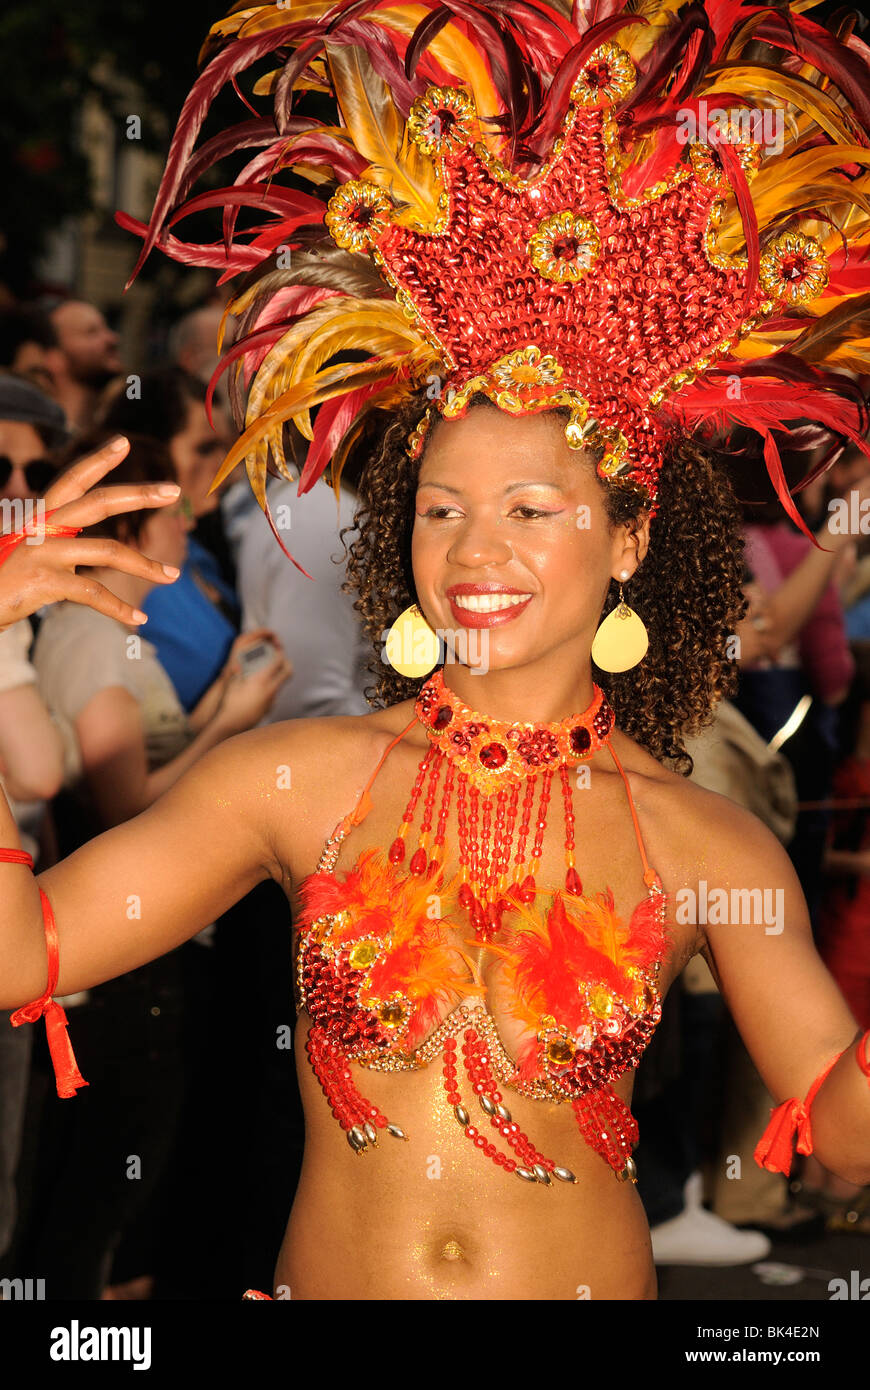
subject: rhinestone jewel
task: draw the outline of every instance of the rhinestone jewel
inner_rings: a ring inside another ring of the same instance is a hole
[[[389,1027],[395,1027],[403,1021],[404,1011],[400,1003],[392,1001],[388,1001],[380,1006],[377,1011],[377,1016],[382,1023]]]
[[[376,959],[378,952],[378,946],[373,941],[362,941],[354,944],[349,953],[348,962],[352,969],[357,970],[367,969]]]
[[[558,1038],[550,1041],[546,1048],[546,1058],[549,1064],[557,1066],[566,1066],[572,1062],[575,1054],[575,1049],[567,1039]]]
[[[588,751],[591,740],[589,732],[585,727],[577,726],[571,730],[570,737],[571,745],[575,752],[582,755]]]
[[[496,743],[491,743],[484,746],[480,751],[478,755],[481,762],[487,768],[496,769],[501,767],[506,763],[508,756],[507,750],[503,745]]]
[[[602,986],[596,986],[588,992],[588,1004],[591,1012],[600,1018],[605,1019],[612,1013],[614,1005],[613,998],[609,991]]]

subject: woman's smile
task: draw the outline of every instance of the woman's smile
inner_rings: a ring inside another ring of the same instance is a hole
[[[475,584],[465,583],[451,586],[446,593],[455,620],[462,626],[473,628],[491,627],[510,621],[525,609],[533,597],[532,593],[492,583]]]

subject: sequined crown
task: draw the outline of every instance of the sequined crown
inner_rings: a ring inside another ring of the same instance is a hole
[[[403,311],[443,359],[447,372],[435,407],[448,419],[464,414],[470,397],[479,390],[512,414],[566,405],[572,409],[565,436],[575,449],[599,440],[605,446],[598,472],[642,486],[654,502],[666,431],[654,408],[721,356],[781,303],[815,296],[828,280],[824,252],[809,237],[780,237],[761,258],[760,273],[749,275],[747,258],[716,253],[715,233],[729,187],[719,156],[706,144],[692,144],[689,159],[637,198],[621,190],[618,129],[610,106],[633,90],[635,64],[616,43],[600,46],[574,82],[565,122],[546,164],[529,180],[513,175],[482,143],[474,100],[460,88],[430,87],[413,104],[406,127],[409,138],[433,160],[441,187],[439,223],[422,231],[399,223],[394,203],[380,187],[364,180],[349,181],[331,198],[325,221],[340,248],[370,252],[393,288]],[[745,142],[730,147],[743,175],[755,172],[757,148]],[[432,411],[411,436],[411,453],[418,455]]]
[[[293,559],[271,514],[265,485],[270,470],[297,482],[304,495],[329,468],[333,485],[356,450],[363,455],[408,398],[429,395],[430,407],[408,443],[417,456],[435,414],[460,415],[478,389],[514,413],[564,406],[571,445],[600,445],[601,475],[654,491],[671,436],[751,457],[760,452],[777,494],[796,526],[807,529],[791,496],[781,446],[816,470],[833,460],[846,439],[865,452],[869,416],[860,381],[870,370],[866,304],[870,285],[870,52],[839,12],[823,25],[807,17],[807,0],[758,7],[743,0],[610,0],[603,7],[566,0],[412,0],[309,0],[299,6],[252,0],[214,24],[202,52],[203,68],[182,110],[149,222],[119,212],[117,221],[143,239],[136,271],[155,247],[182,263],[218,267],[224,281],[240,278],[226,313],[236,332],[220,363],[240,433],[213,482],[216,487],[242,462],[279,545]],[[253,117],[203,139],[204,124],[219,93],[242,99]],[[221,209],[220,237],[202,244],[179,236],[180,222],[210,209]],[[215,167],[230,155],[242,158],[230,183],[215,187]],[[268,58],[278,61],[244,92],[240,84]]]

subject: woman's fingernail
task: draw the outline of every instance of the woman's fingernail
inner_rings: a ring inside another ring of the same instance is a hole
[[[167,576],[174,578],[178,577],[180,573],[179,567],[165,564],[162,567]]]
[[[134,621],[138,623],[144,623],[148,620],[146,614],[140,610],[134,610],[133,615]]]
[[[172,497],[177,497],[181,491],[179,484],[162,484],[157,487],[157,493],[159,496]]]
[[[128,444],[128,440],[123,436],[117,436],[108,443],[107,449],[112,452],[121,452]]]

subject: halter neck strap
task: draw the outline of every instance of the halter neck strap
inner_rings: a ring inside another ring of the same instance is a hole
[[[634,801],[627,775],[609,739],[606,745],[617,768],[622,778],[626,791],[630,811],[637,841],[643,865],[643,876],[644,882],[648,888],[661,889],[661,881],[656,871],[650,866],[647,857]]]
[[[332,871],[337,861],[340,844],[353,827],[361,823],[371,810],[373,805],[370,794],[370,789],[386,759],[392,750],[411,730],[418,722],[416,714],[399,734],[394,737],[383,752],[362,791],[352,811],[341,820],[325,843],[318,864],[316,872]]]

